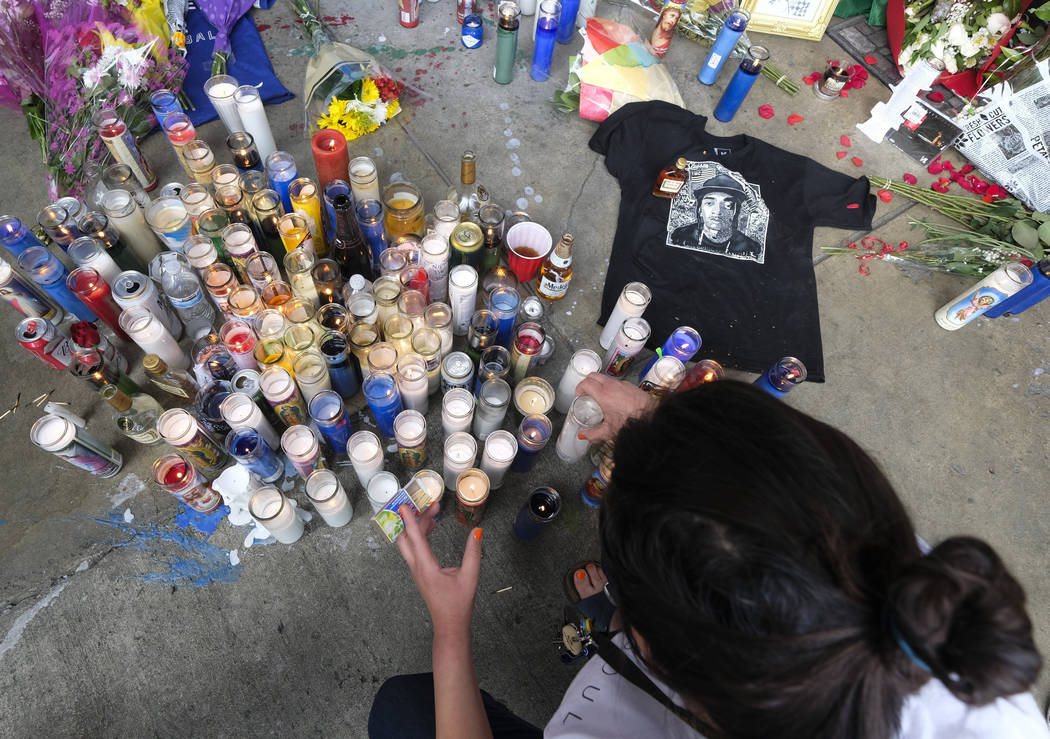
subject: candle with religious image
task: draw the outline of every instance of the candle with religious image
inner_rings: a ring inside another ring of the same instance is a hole
[[[313,471],[324,464],[321,455],[319,441],[310,427],[302,424],[287,428],[281,438],[281,446],[290,464],[303,479],[307,479]]]
[[[591,443],[579,437],[580,431],[596,427],[603,422],[604,416],[600,406],[590,395],[582,394],[577,396],[570,407],[570,411],[566,418],[556,444],[556,452],[561,460],[568,463],[572,463],[581,460],[586,454]]]
[[[696,330],[688,326],[680,326],[674,330],[657,351],[655,356],[651,359],[641,371],[640,376],[644,377],[661,356],[673,356],[680,360],[683,365],[690,361],[700,349],[702,342],[700,335]]]
[[[448,276],[450,249],[447,237],[439,233],[429,233],[423,237],[421,251],[421,265],[427,272],[429,283],[430,299],[436,301],[443,301],[447,298],[448,286]]]
[[[1033,282],[1033,274],[1031,270],[1018,262],[1010,262],[998,268],[976,284],[951,300],[940,308],[934,315],[935,320],[940,327],[946,330],[956,330],[974,320],[994,306]]]
[[[30,432],[30,439],[36,446],[63,459],[72,465],[99,477],[106,478],[113,477],[122,469],[123,457],[119,452],[90,434],[82,427],[59,415],[47,414],[38,419],[33,425]]]
[[[618,378],[623,377],[627,372],[634,358],[641,352],[651,333],[651,327],[645,319],[634,317],[629,317],[623,322],[613,342],[608,349],[604,362],[603,372],[610,376]]]
[[[225,442],[228,453],[239,463],[257,476],[265,483],[271,483],[283,478],[285,466],[284,462],[275,449],[271,447],[259,430],[248,427],[241,427],[231,431]]]
[[[157,186],[157,178],[145,157],[141,154],[129,129],[117,111],[113,109],[104,109],[95,112],[91,117],[92,126],[116,161],[129,166],[142,187],[149,191]]]
[[[363,391],[367,402],[372,412],[379,430],[386,438],[394,438],[394,420],[399,413],[404,410],[400,393],[393,375],[385,372],[371,373],[363,382]]]
[[[166,442],[188,458],[201,474],[210,479],[214,479],[228,463],[228,455],[212,438],[208,436],[189,412],[180,408],[166,410],[157,420],[157,430]]]
[[[197,471],[195,467],[178,454],[164,454],[154,462],[152,469],[153,479],[160,488],[179,499],[189,507],[198,512],[208,513],[219,507],[223,502],[221,496],[213,490]]]
[[[264,396],[282,422],[287,426],[307,423],[309,418],[306,407],[290,373],[283,367],[271,366],[264,370],[260,377],[260,386]]]
[[[329,526],[337,528],[344,526],[351,521],[353,511],[348,497],[339,480],[334,473],[328,470],[319,469],[314,471],[307,480],[305,490],[308,498],[316,511]]]
[[[242,282],[247,283],[251,282],[246,264],[249,257],[259,251],[251,227],[244,223],[232,223],[222,230],[221,236],[224,248],[231,262]]]
[[[397,442],[399,456],[403,466],[407,469],[414,470],[421,468],[425,462],[426,456],[426,447],[427,425],[425,417],[419,411],[409,410],[404,410],[396,416],[394,424],[395,438]]]
[[[516,472],[526,472],[530,470],[539,454],[547,444],[552,434],[552,425],[549,419],[544,414],[532,414],[526,416],[519,425],[516,436],[518,446],[518,450],[510,469]]]
[[[642,375],[639,387],[644,391],[656,397],[661,397],[676,390],[685,377],[686,371],[684,364],[675,356],[668,355],[659,357],[649,370]]]
[[[305,524],[298,516],[292,503],[276,487],[266,486],[254,491],[249,501],[249,512],[253,520],[268,531],[279,542],[289,544],[299,540],[304,532]]]
[[[756,379],[753,384],[771,395],[778,397],[783,397],[797,385],[805,381],[808,372],[800,359],[788,356],[782,358]]]
[[[455,487],[457,508],[456,517],[461,524],[469,526],[476,526],[481,520],[487,505],[490,489],[490,482],[486,473],[479,468],[472,468],[463,472],[458,476]]]
[[[324,390],[314,395],[308,402],[310,415],[330,448],[338,455],[344,454],[353,431],[343,401],[339,394],[331,390]]]
[[[31,280],[25,279],[12,268],[6,261],[0,260],[0,299],[25,317],[42,317],[57,323],[61,322],[64,316],[63,310],[47,298],[46,294],[35,285]],[[93,270],[89,270],[98,282],[105,284],[101,277]],[[74,293],[84,302],[84,296],[71,286]],[[92,307],[88,301],[84,304]],[[106,288],[108,296],[108,284]],[[95,312],[99,313],[96,307]]]

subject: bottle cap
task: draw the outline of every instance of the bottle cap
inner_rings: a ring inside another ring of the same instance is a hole
[[[142,360],[144,369],[148,372],[156,374],[164,374],[168,369],[167,365],[157,354],[147,354]]]
[[[686,169],[688,164],[687,160],[685,158],[681,157],[677,159],[675,167],[678,169]]]

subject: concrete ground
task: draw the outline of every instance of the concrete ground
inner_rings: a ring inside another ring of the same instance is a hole
[[[242,547],[246,530],[223,522],[210,537],[186,526],[172,497],[144,483],[157,450],[137,447],[114,429],[110,409],[70,375],[46,370],[10,339],[4,343],[0,408],[21,400],[19,411],[1,420],[0,481],[0,736],[363,736],[369,704],[380,683],[391,674],[428,670],[430,664],[428,615],[396,550],[380,541],[365,515],[368,505],[351,474],[342,474],[360,514],[343,530],[313,523],[298,544]],[[1050,344],[1045,337],[1050,308],[1038,306],[1016,319],[981,321],[950,334],[934,325],[933,311],[969,284],[965,279],[875,263],[866,278],[849,257],[821,258],[819,247],[859,236],[818,228],[814,243],[828,381],[799,387],[786,401],[853,434],[884,466],[929,541],[964,532],[990,540],[1026,587],[1040,646],[1050,646],[1050,586],[1046,579],[1048,524],[1043,506],[1050,479],[1044,431],[1050,412]],[[374,157],[384,182],[398,174],[420,186],[428,204],[442,197],[464,148],[477,150],[479,179],[502,205],[526,210],[556,234],[569,230],[576,235],[576,274],[568,298],[549,311],[546,325],[558,341],[557,354],[539,373],[555,382],[574,347],[597,347],[597,303],[615,227],[619,193],[602,160],[585,146],[595,126],[549,105],[558,83],[530,80],[531,41],[522,29],[514,83],[502,88],[491,80],[495,43],[492,25],[480,51],[460,46],[453,2],[423,3],[421,26],[411,30],[397,26],[392,2],[326,3],[338,38],[371,51],[426,95],[402,120],[351,144],[351,152]],[[563,601],[561,573],[574,562],[596,554],[596,516],[576,495],[590,464],[564,465],[549,451],[529,476],[511,476],[485,513],[485,554],[473,625],[482,686],[537,725],[545,722],[577,669],[560,664],[555,651]],[[873,145],[853,128],[888,91],[875,81],[832,104],[818,101],[806,87],[793,99],[761,78],[733,123],[708,123],[713,133],[748,133],[847,173],[895,177],[922,169],[889,145]],[[98,480],[34,448],[27,437],[38,412],[27,401],[51,389],[125,454],[125,468],[111,480]],[[47,201],[42,170],[19,114],[1,111],[2,210],[29,220]],[[305,65],[302,34],[285,4],[255,14],[280,79],[299,92]],[[509,525],[528,488],[550,483],[565,495],[565,515],[541,540],[525,545],[512,538]],[[678,38],[666,58],[689,109],[708,115],[730,75],[706,89],[694,77],[706,51]],[[830,39],[813,43],[755,34],[771,48],[774,60],[798,80],[842,53]],[[278,145],[312,171],[300,100],[268,109]],[[913,237],[901,199],[879,206],[875,232],[890,243]],[[434,535],[435,551],[449,565],[459,559],[465,530],[447,515]],[[153,136],[143,147],[166,181],[180,178],[165,141]],[[861,168],[835,157],[841,134],[850,134]],[[554,70],[562,76],[575,45],[556,48]],[[200,129],[219,152],[224,132],[217,121]],[[10,336],[18,316],[2,312],[0,334]],[[777,112],[769,121],[755,113],[767,101]],[[429,442],[430,459],[441,469],[437,438]],[[1035,691],[1042,703],[1048,684],[1045,674]],[[228,550],[239,550],[240,565],[229,565]],[[785,121],[792,112],[806,119],[793,127]]]

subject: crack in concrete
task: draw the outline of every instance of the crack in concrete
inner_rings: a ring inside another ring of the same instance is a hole
[[[570,227],[572,223],[572,219],[576,205],[580,199],[586,186],[596,170],[599,158],[596,153],[592,161],[591,169],[581,184],[570,206],[566,221],[566,225],[563,233],[571,232]]]

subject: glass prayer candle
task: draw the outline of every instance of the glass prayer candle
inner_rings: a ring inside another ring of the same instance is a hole
[[[493,71],[493,78],[499,84],[509,84],[512,80],[514,71],[518,32],[522,10],[517,3],[512,0],[505,0],[497,5],[497,45],[496,60]],[[535,0],[522,0],[523,4],[528,4],[528,14],[532,15],[535,11]]]
[[[308,178],[300,177],[291,182],[288,187],[288,191],[293,210],[308,217],[313,224],[313,240],[315,252],[320,256],[324,256],[328,250],[321,215],[321,202],[317,184]]]
[[[235,165],[225,163],[217,165],[212,172],[212,184],[214,189],[231,185],[235,185],[240,191],[240,172]]]
[[[443,395],[454,388],[463,388],[473,392],[474,364],[464,352],[452,352],[442,360],[440,375],[441,379],[440,388]]]
[[[520,541],[531,541],[541,534],[557,516],[561,508],[561,497],[552,487],[540,487],[533,490],[529,495],[525,503],[519,511],[512,526],[513,533]]]
[[[294,298],[294,293],[291,286],[287,283],[278,280],[269,283],[260,289],[260,297],[269,309],[282,309],[288,302]]]
[[[416,292],[422,296],[424,306],[429,302],[430,298],[429,277],[426,269],[422,267],[407,267],[399,273],[399,279],[405,291]]]
[[[799,384],[805,381],[808,372],[800,359],[788,356],[781,359],[755,380],[753,384],[773,396],[782,397]]]
[[[385,342],[379,342],[372,346],[367,357],[367,366],[369,373],[382,372],[393,373],[399,354],[394,346]],[[404,356],[408,356],[407,352]]]
[[[222,241],[222,233],[230,223],[229,217],[223,209],[213,208],[205,211],[198,216],[197,229],[199,234],[210,239],[222,259],[226,258],[225,251]]]
[[[256,369],[258,365],[255,359],[254,352],[257,339],[250,323],[239,319],[231,319],[222,326],[219,334],[223,343],[229,352],[235,364],[241,369]]]
[[[556,452],[561,460],[567,463],[573,463],[578,461],[586,455],[590,442],[580,438],[579,435],[582,430],[593,428],[601,424],[604,418],[601,408],[591,396],[584,394],[577,396],[570,407],[570,411],[566,418],[556,444]]]
[[[197,139],[187,143],[182,149],[183,160],[192,173],[194,180],[200,184],[210,188],[213,184],[212,173],[215,167],[215,157],[209,145],[203,140]]]
[[[446,488],[456,490],[456,482],[460,474],[472,468],[477,454],[477,442],[469,433],[457,432],[448,436],[444,442],[443,477]]]
[[[450,249],[447,238],[439,234],[431,233],[423,237],[421,249],[421,264],[427,273],[429,282],[430,298],[435,301],[443,301],[447,298],[449,259]]]
[[[65,460],[72,465],[99,477],[108,478],[117,474],[123,466],[122,454],[96,438],[80,426],[61,416],[49,414],[43,416],[34,423],[30,432],[30,439],[37,446]]]
[[[765,47],[754,45],[749,47],[745,55],[714,109],[713,114],[716,119],[723,122],[731,121],[742,104],[745,98],[757,79],[769,57],[769,52]]]
[[[185,243],[182,252],[190,266],[197,270],[198,274],[203,278],[205,269],[218,261],[218,253],[210,238],[199,235],[193,235]]]
[[[147,223],[161,242],[168,248],[174,251],[181,251],[183,244],[192,234],[192,224],[186,210],[181,201],[175,198],[162,198],[151,203],[145,214]]]
[[[275,256],[281,255],[286,251],[280,234],[279,225],[280,219],[284,214],[283,207],[278,193],[272,190],[266,189],[251,196],[251,204],[260,233],[264,241],[263,247],[269,252]]]
[[[157,420],[157,430],[166,442],[188,458],[201,474],[210,479],[214,479],[228,463],[228,457],[225,451],[211,438],[202,429],[195,418],[186,410],[177,408],[165,411]]]
[[[39,240],[17,217],[6,215],[0,217],[0,241],[15,258],[23,251],[32,246],[44,246]]]
[[[442,399],[442,428],[446,437],[457,432],[470,432],[475,409],[474,397],[468,390],[457,388],[444,395]]]
[[[552,433],[552,424],[546,416],[541,414],[533,414],[525,417],[520,424],[516,435],[518,446],[518,451],[511,466],[511,470],[517,472],[526,472],[531,469],[538,455],[547,444]]]
[[[375,513],[379,512],[396,494],[399,489],[397,478],[391,472],[381,471],[371,477],[366,488],[366,495]]]
[[[241,85],[234,91],[234,99],[241,122],[240,130],[246,132],[252,137],[258,149],[259,155],[264,160],[277,150],[265,109],[258,89],[251,85]]]
[[[203,269],[203,280],[207,291],[212,298],[220,312],[227,316],[233,315],[229,302],[229,297],[235,288],[239,286],[236,276],[229,266],[220,262],[216,262]]]
[[[404,253],[398,249],[394,248],[388,248],[379,255],[379,263],[381,275],[399,279],[400,272],[404,269],[407,264],[407,259]]]
[[[685,377],[685,366],[677,357],[669,355],[658,358],[655,364],[645,373],[641,377],[639,387],[647,393],[656,397],[660,397],[675,391]]]
[[[153,479],[160,488],[178,498],[189,507],[194,510],[205,513],[215,510],[222,502],[221,496],[213,490],[192,465],[177,454],[165,454],[154,462],[152,469]]]
[[[337,262],[330,259],[321,259],[316,262],[311,270],[311,276],[321,305],[340,301],[343,280],[341,270]]]
[[[229,223],[236,223],[248,225],[252,224],[252,213],[247,201],[237,181],[230,184],[219,185],[215,188],[214,199],[217,205],[225,214]]]
[[[302,213],[287,213],[278,219],[278,233],[286,251],[291,252],[299,248],[311,254],[311,256],[316,256],[315,247],[312,236],[312,229],[310,221]]]
[[[311,139],[311,147],[318,176],[318,182],[323,190],[332,180],[345,180],[349,173],[349,161],[346,138],[341,132],[331,129],[321,129],[314,134]]]
[[[32,279],[34,283],[44,290],[51,299],[66,311],[72,313],[82,320],[94,321],[97,316],[85,305],[67,285],[68,271],[58,258],[44,247],[29,247],[20,254],[17,261],[18,267]]]
[[[419,355],[426,364],[428,375],[428,391],[432,393],[437,392],[440,386],[441,374],[441,360],[440,356],[441,344],[441,337],[436,331],[424,328],[413,333],[411,338],[410,351]]]
[[[344,331],[348,326],[350,322],[350,315],[346,308],[340,303],[333,302],[322,305],[317,311],[315,319],[322,329],[332,330],[340,332]]]
[[[309,405],[310,401],[319,393],[326,390],[331,390],[331,384],[328,376],[327,363],[316,349],[308,349],[298,354],[293,363],[293,373],[305,402]]]
[[[290,501],[276,487],[266,486],[253,492],[249,501],[249,512],[253,520],[267,531],[279,542],[289,544],[298,541],[304,533],[305,524],[299,517]]]
[[[222,230],[221,236],[224,248],[238,275],[243,282],[254,284],[249,277],[246,264],[248,258],[253,254],[258,253],[258,247],[250,227],[243,223],[232,223]]]
[[[0,300],[8,304],[23,316],[28,318],[41,317],[49,320],[56,324],[64,319],[64,311],[49,300],[46,294],[36,286],[34,282],[17,274],[9,263],[0,259]],[[84,301],[84,296],[79,294],[74,286],[69,287]],[[93,273],[100,282],[102,278],[93,270],[86,270]],[[99,315],[99,308],[92,307],[94,311]],[[123,331],[117,333],[123,337]]]
[[[485,440],[502,425],[512,396],[511,388],[503,379],[494,378],[483,382],[477,396],[477,407],[474,413],[473,424],[473,432],[480,440]]]
[[[67,253],[77,266],[95,271],[108,282],[114,281],[120,273],[122,269],[107,252],[101,241],[86,235],[75,240],[70,245]]]
[[[244,269],[248,280],[260,293],[264,287],[273,282],[281,281],[281,275],[279,266],[275,258],[267,252],[255,251],[247,256],[245,260]]]
[[[401,394],[404,407],[425,414],[429,407],[429,388],[428,375],[425,361],[419,355],[411,353],[397,358],[396,369],[396,379]]]
[[[262,170],[262,159],[251,134],[243,131],[239,131],[229,135],[226,139],[226,145],[234,165],[239,172],[251,170]]]
[[[633,359],[641,352],[651,333],[651,329],[647,321],[639,317],[629,317],[621,325],[613,342],[609,347],[604,362],[603,373],[618,378],[623,377],[627,372]]]
[[[291,322],[281,339],[287,348],[286,354],[293,363],[300,353],[314,347],[316,342],[317,334],[314,326],[308,322],[302,323]]]
[[[363,371],[368,367],[368,359],[370,351],[380,341],[380,330],[376,324],[359,321],[352,324],[348,332],[350,347]]]
[[[530,75],[535,81],[546,81],[549,77],[554,46],[558,30],[562,6],[558,0],[541,0],[536,15],[534,46]]]
[[[192,182],[182,188],[179,194],[179,198],[190,217],[193,228],[196,234],[198,217],[206,211],[217,207],[207,187],[197,182]]]
[[[518,445],[514,434],[504,430],[495,430],[486,437],[480,468],[489,477],[491,490],[500,488],[507,472],[511,466],[518,450]]]
[[[272,189],[278,193],[285,211],[290,214],[294,208],[290,199],[289,192],[290,183],[298,177],[295,161],[291,154],[281,151],[276,151],[264,159],[265,165],[265,171],[270,182]]]
[[[112,292],[110,287],[98,272],[93,269],[84,267],[78,267],[68,274],[66,281],[66,287],[86,306],[120,338],[129,342],[131,340],[119,326],[119,317],[121,310],[112,297]]]
[[[545,339],[545,333],[538,323],[527,322],[517,327],[510,355],[511,370],[510,375],[510,383],[516,385],[532,372]]]
[[[230,432],[226,439],[225,444],[228,454],[254,474],[264,483],[272,483],[283,478],[285,467],[284,461],[265,439],[259,430],[249,427],[240,427]]]
[[[452,311],[450,306],[442,302],[431,302],[424,311],[424,324],[426,328],[437,331],[441,338],[441,357],[446,357],[451,352],[453,340],[452,323]]]
[[[452,311],[452,329],[454,334],[460,336],[466,335],[474,312],[478,282],[478,273],[474,268],[468,265],[460,265],[453,268],[449,274],[449,301]]]
[[[312,270],[316,260],[311,252],[301,249],[297,249],[287,253],[284,258],[284,264],[289,283],[295,295],[308,301],[313,305],[317,305],[320,300],[312,277]]]
[[[112,109],[104,109],[95,112],[91,117],[92,126],[104,143],[115,161],[129,166],[140,184],[148,191],[156,187],[157,178],[145,157],[140,152],[130,131],[117,111]]]
[[[554,406],[557,411],[564,414],[568,413],[570,406],[576,395],[576,388],[587,375],[600,371],[602,366],[601,360],[596,353],[590,350],[584,349],[574,353],[559,382]]]
[[[711,359],[701,359],[697,363],[687,374],[682,383],[678,386],[677,391],[681,392],[692,389],[702,384],[723,380],[725,375],[722,365],[716,361]]]
[[[398,447],[399,458],[406,469],[413,470],[419,469],[424,465],[426,457],[426,444],[427,426],[425,418],[420,412],[409,409],[401,412],[395,419],[394,425],[395,437]]]
[[[489,495],[490,483],[488,477],[484,471],[476,468],[472,468],[463,472],[458,476],[455,487],[457,508],[456,513],[457,521],[464,525],[473,526],[477,525],[482,519]]]
[[[51,239],[64,248],[82,234],[76,226],[75,217],[64,208],[56,203],[43,208],[38,214],[37,221]]]
[[[674,356],[684,364],[693,358],[702,345],[701,337],[696,330],[688,326],[680,326],[674,330],[655,355],[641,371],[640,376],[644,377],[661,356]]]
[[[388,236],[392,237],[404,234],[412,234],[420,237],[426,233],[426,227],[424,205],[422,196],[417,188],[409,182],[394,182],[387,187],[384,193],[383,202],[385,206],[385,224]]]
[[[271,366],[266,368],[260,376],[260,387],[264,396],[274,410],[280,420],[288,427],[307,423],[309,418],[307,410],[290,372],[282,367]]]
[[[266,176],[262,171],[252,170],[241,171],[238,179],[240,187],[246,198],[246,200],[250,202],[256,194],[269,189],[269,181]],[[252,209],[254,213],[254,205]]]
[[[367,488],[371,479],[383,470],[384,458],[382,445],[379,438],[373,433],[369,431],[358,431],[352,435],[347,443],[346,450],[362,488]]]
[[[305,425],[295,425],[286,429],[281,438],[281,446],[290,464],[303,479],[307,479],[310,475],[322,463],[319,441],[310,427]]]
[[[538,377],[530,377],[520,382],[514,390],[514,402],[516,410],[523,416],[538,414],[547,415],[553,407],[555,396],[554,390],[546,380]]]
[[[651,290],[641,282],[631,282],[624,287],[599,337],[599,343],[602,348],[608,350],[616,337],[620,327],[625,320],[630,317],[640,317],[648,306],[652,298]]]
[[[197,340],[192,346],[191,355],[194,360],[194,364],[198,365],[213,378],[219,380],[230,380],[239,369],[231,354],[222,342],[218,334],[209,333]]]
[[[475,395],[479,392],[483,383],[490,379],[497,378],[507,381],[510,374],[510,353],[503,346],[495,345],[489,347],[483,351],[479,359],[477,375],[474,387]]]
[[[259,339],[274,339],[281,340],[289,325],[285,315],[280,310],[272,309],[266,309],[258,314],[253,320],[253,324],[255,332]]]
[[[488,271],[499,264],[500,252],[503,242],[505,210],[499,205],[489,204],[481,207],[478,211],[478,218],[482,231],[484,250],[481,267],[483,271]]]
[[[373,259],[373,271],[378,271],[380,255],[387,249],[387,245],[382,205],[378,199],[361,200],[356,198],[355,192],[355,214],[363,237],[367,243]]]
[[[251,396],[243,392],[232,392],[221,401],[219,409],[223,419],[232,430],[247,428],[256,430],[273,450],[280,449],[280,438]]]
[[[344,286],[343,293],[345,305],[349,311],[352,322],[361,321],[374,324],[379,322],[379,312],[377,302],[372,294],[364,292],[348,295],[349,282]]]
[[[499,327],[499,320],[493,312],[486,309],[481,309],[474,312],[470,319],[467,334],[466,353],[475,361],[479,361],[485,352],[491,347],[497,346],[497,339]],[[509,352],[507,366],[509,367]]]
[[[162,130],[176,154],[176,158],[188,176],[193,178],[194,174],[185,160],[184,148],[188,143],[197,139],[196,130],[189,116],[183,112],[166,115],[161,123]]]
[[[88,238],[92,238],[102,244],[108,254],[122,269],[144,271],[144,265],[149,263],[141,261],[139,253],[129,248],[121,238],[119,233],[104,213],[96,211],[82,214],[77,218],[78,229]],[[152,259],[162,252],[159,245],[154,239]]]
[[[440,503],[445,491],[445,487],[442,475],[430,469],[425,469],[416,472],[410,480],[417,483],[421,489],[425,491],[429,501],[428,508],[436,503]]]
[[[295,352],[287,347],[282,339],[274,338],[259,338],[254,349],[254,355],[258,366],[262,369],[273,367],[281,367],[291,374],[293,371],[293,364]]]
[[[348,442],[353,432],[342,398],[335,392],[331,390],[323,390],[307,401],[310,414],[328,445],[335,454],[341,455],[346,452]]]
[[[377,168],[373,160],[367,157],[361,156],[349,161],[349,178],[355,202],[361,203],[367,200],[379,201],[380,197]]]
[[[398,312],[397,304],[401,291],[401,285],[398,279],[386,276],[381,276],[373,284],[373,295],[377,305],[378,313],[378,322],[381,327]]]
[[[237,285],[230,293],[228,297],[228,304],[230,312],[234,315],[242,318],[251,319],[265,307],[258,293],[249,285]]]
[[[105,191],[116,189],[124,190],[131,194],[139,206],[144,209],[151,203],[150,197],[138,182],[130,167],[119,163],[106,166],[102,173],[102,181]],[[104,193],[100,197],[104,197]]]
[[[147,264],[160,250],[157,238],[146,222],[144,214],[130,193],[123,190],[108,190],[103,199],[103,206],[106,214],[113,225],[118,229],[121,239],[143,264]]]
[[[371,373],[363,382],[363,391],[367,402],[375,418],[376,424],[381,434],[388,438],[393,438],[394,434],[393,422],[396,417],[403,409],[402,400],[394,376],[385,372]]]
[[[520,297],[516,289],[500,287],[493,290],[489,296],[489,309],[497,320],[498,324],[496,342],[510,349],[514,336],[514,330],[520,301]]]
[[[316,511],[329,526],[337,528],[344,526],[352,519],[352,508],[348,497],[337,477],[331,471],[320,469],[313,472],[307,480],[306,487],[306,494]]]
[[[393,346],[398,354],[406,354],[412,352],[412,336],[414,329],[412,322],[408,317],[397,313],[383,323],[383,332],[385,341]]]
[[[237,80],[229,75],[222,74],[212,76],[205,82],[203,87],[204,91],[226,128],[228,133],[232,133],[245,130],[238,111],[235,94],[239,85]]]
[[[351,357],[348,348],[348,341],[345,335],[339,331],[327,331],[321,335],[318,341],[318,347],[321,354],[327,362],[330,381],[334,391],[344,398],[349,398],[357,394],[360,389],[360,381],[355,359]]]

